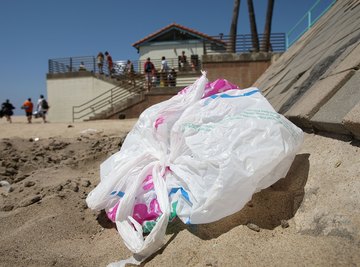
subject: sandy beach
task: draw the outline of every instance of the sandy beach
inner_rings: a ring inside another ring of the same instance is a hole
[[[360,162],[359,141],[339,139],[307,133],[301,150],[296,157],[287,176],[268,188],[254,195],[252,200],[240,211],[219,221],[204,225],[185,226],[179,219],[169,224],[164,247],[145,262],[144,266],[335,266],[360,266],[360,182],[359,178]],[[43,123],[38,119],[27,125],[25,116],[14,116],[12,124],[7,123],[4,118],[0,120],[0,180],[10,183],[10,188],[4,185],[0,188],[0,266],[87,266],[101,266],[130,257],[132,253],[127,249],[112,223],[100,212],[96,212],[87,208],[85,200],[87,195],[99,182],[99,165],[107,158],[118,150],[127,134],[136,123],[136,119],[124,120],[111,120],[75,123]]]

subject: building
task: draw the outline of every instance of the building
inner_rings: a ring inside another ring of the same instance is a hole
[[[162,56],[165,56],[170,67],[177,69],[178,67],[178,59],[181,55],[183,50],[189,61],[189,62],[194,61],[198,64],[204,54],[208,52],[212,49],[215,51],[225,51],[225,43],[218,39],[212,37],[200,32],[181,25],[179,24],[173,23],[153,33],[134,43],[132,46],[138,50],[140,62],[144,62],[149,56],[157,68],[159,68]],[[139,64],[139,65],[141,69],[141,64]]]

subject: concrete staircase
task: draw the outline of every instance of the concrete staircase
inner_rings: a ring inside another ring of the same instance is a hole
[[[127,109],[131,106],[135,105],[143,101],[144,101],[145,97],[144,93],[137,93],[130,95],[126,98],[109,106],[108,108],[98,113],[96,113],[92,116],[90,116],[88,120],[96,120],[107,119],[112,117]],[[121,118],[121,115],[118,117]]]
[[[113,76],[111,77],[103,75],[94,74],[94,77],[108,83],[115,85],[114,87],[78,106],[73,107],[73,121],[81,120],[84,121],[90,120],[107,119],[111,117],[115,114],[131,106],[144,100],[144,85],[145,83],[143,75],[135,75],[134,77],[135,85],[129,83],[128,77],[124,76]]]
[[[108,92],[104,93],[89,101],[81,105],[74,108],[74,117],[76,121],[80,119],[85,121],[106,119],[113,118],[121,118],[125,116],[122,112],[136,105],[145,101],[146,96],[145,91],[146,86],[145,83],[144,75],[140,74],[135,75],[135,80],[136,86],[130,85],[127,76],[114,76],[110,77],[104,75],[94,74],[94,77],[101,80],[115,85],[115,87],[111,88]],[[178,74],[176,81],[176,87],[165,87],[157,86],[152,88],[152,94],[154,93],[158,95],[174,95],[183,88],[195,82],[200,76],[200,72],[186,72]],[[138,115],[149,105],[144,104],[139,110]],[[159,102],[165,99],[159,98]]]

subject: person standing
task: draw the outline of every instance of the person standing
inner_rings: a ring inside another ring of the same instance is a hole
[[[97,56],[97,67],[98,65],[99,74],[103,74],[103,70],[104,58],[104,54],[101,52],[99,52]]]
[[[182,51],[182,55],[180,56],[179,57],[179,68],[182,72],[183,71],[186,69],[187,62],[187,58],[185,54],[185,51]]]
[[[84,62],[81,62],[79,66],[79,71],[86,71],[86,68]]]
[[[112,58],[108,51],[106,51],[105,54],[106,59],[107,63],[109,76],[111,76],[113,71],[113,63]]]
[[[28,123],[32,123],[32,119],[33,105],[31,98],[29,98],[23,103],[22,108],[23,109],[25,110],[26,118],[27,116]]]
[[[147,58],[146,62],[144,64],[144,69],[145,77],[147,85],[147,91],[150,91],[151,86],[152,82],[153,73],[155,69],[155,68],[153,64],[150,59],[151,58]]]
[[[2,102],[2,112],[3,114],[6,118],[9,123],[13,123],[12,122],[11,116],[13,115],[13,111],[15,108],[10,102],[8,98],[3,104]]]
[[[166,59],[165,56],[163,56],[161,62],[161,67],[160,71],[161,75],[160,73],[161,80],[160,82],[161,86],[168,86],[168,80],[167,82],[168,77],[167,77],[168,75],[169,67]]]
[[[38,113],[42,118],[44,123],[46,123],[46,115],[48,111],[49,107],[48,103],[42,94],[40,97],[37,103],[37,109]]]
[[[129,60],[127,60],[126,70],[127,76],[128,74],[129,84],[132,84],[134,86],[136,85],[135,80],[135,76],[134,78],[135,74],[134,67],[133,63]]]

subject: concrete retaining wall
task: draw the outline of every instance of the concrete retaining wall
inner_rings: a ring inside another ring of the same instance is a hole
[[[203,69],[208,72],[208,79],[211,81],[221,78],[226,79],[242,88],[246,88],[252,86],[253,84],[277,58],[279,58],[280,54],[264,53],[260,52],[258,53],[236,54],[225,54],[203,55]]]
[[[323,17],[275,62],[271,65],[255,84],[260,89],[277,111],[283,114],[299,126],[310,129],[316,132],[324,132],[342,135],[348,135],[360,138],[360,121],[359,117],[360,95],[359,85],[360,79],[359,73],[360,61],[360,6],[359,1],[347,0],[338,1]]]
[[[80,105],[88,100],[92,99],[114,87],[114,85],[112,84],[93,77],[92,73],[82,73],[78,75],[74,74],[60,75],[53,75],[47,78],[47,90],[48,100],[50,107],[48,114],[48,120],[52,122],[72,122],[72,106]]]

